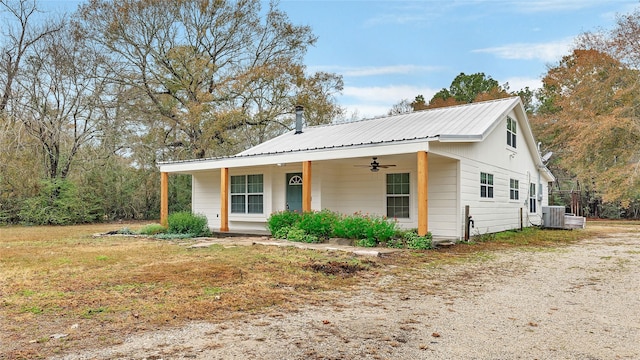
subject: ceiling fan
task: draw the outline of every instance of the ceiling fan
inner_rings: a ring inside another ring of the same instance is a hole
[[[378,172],[380,168],[387,168],[396,166],[397,165],[389,164],[381,164],[377,161],[377,157],[372,157],[372,162],[368,165],[354,165],[357,167],[369,167],[371,172]]]

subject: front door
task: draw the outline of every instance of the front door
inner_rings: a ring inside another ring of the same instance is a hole
[[[293,211],[302,212],[302,173],[290,173],[286,175],[286,210]]]

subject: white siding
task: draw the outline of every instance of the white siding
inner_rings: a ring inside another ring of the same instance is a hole
[[[541,206],[547,203],[547,184],[543,183],[543,201],[537,204],[538,210],[536,214],[529,214],[529,183],[538,183],[538,168],[522,133],[523,127],[515,113],[511,111],[510,118],[518,120],[517,143],[517,148],[513,149],[507,146],[506,139],[506,116],[484,142],[470,143],[434,143],[431,150],[436,153],[460,159],[460,175],[461,179],[460,190],[460,236],[462,236],[464,221],[464,205],[470,205],[470,215],[474,217],[475,229],[471,229],[471,235],[497,232],[520,227],[520,209],[522,209],[524,227],[540,223]],[[494,198],[490,199],[480,197],[480,172],[494,174]],[[509,199],[510,179],[515,179],[519,181],[519,200],[513,200]]]
[[[429,156],[429,175],[428,179],[429,183],[428,204],[428,226],[429,230],[435,237],[444,238],[459,238],[458,230],[460,219],[458,205],[458,161],[441,157]]]
[[[192,176],[192,212],[205,215],[208,220],[209,227],[216,230],[220,228],[220,170],[213,170],[194,173]]]
[[[542,179],[543,201],[537,203],[537,214],[529,214],[529,183],[535,183],[538,191],[538,168],[522,133],[523,126],[518,121],[517,148],[513,149],[506,145],[506,116],[482,142],[452,143],[431,142],[429,154],[429,229],[435,237],[448,238],[462,238],[464,229],[464,206],[469,205],[475,224],[472,234],[481,234],[519,228],[521,208],[523,215],[523,225],[539,224],[542,205],[548,204],[547,185]],[[312,210],[328,209],[347,214],[358,212],[379,215],[386,215],[386,173],[409,173],[411,185],[410,208],[410,219],[397,219],[402,228],[417,228],[417,158],[415,152],[401,155],[385,155],[378,159],[383,164],[393,164],[397,166],[374,173],[367,167],[355,167],[356,164],[365,165],[371,161],[370,157],[317,161],[312,162]],[[273,165],[230,169],[230,175],[264,174],[264,214],[229,214],[229,227],[233,231],[265,230],[266,220],[272,212],[286,210],[286,173],[302,172],[301,162],[279,166]],[[220,201],[219,197],[220,171],[195,172],[193,180],[193,210],[206,215],[212,228],[219,228]],[[494,174],[494,197],[490,199],[480,198],[480,172]],[[509,200],[509,179],[517,179],[519,183],[519,200]],[[512,110],[509,116],[520,121]]]

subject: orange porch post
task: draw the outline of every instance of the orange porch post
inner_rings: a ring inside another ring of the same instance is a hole
[[[417,165],[418,207],[418,236],[425,236],[428,231],[428,155],[426,151],[419,151],[417,154]]]
[[[220,226],[220,232],[228,232],[229,230],[228,222],[229,196],[229,183],[228,168],[222,168],[221,171],[220,201],[221,201]]]
[[[165,227],[168,226],[168,172],[161,172],[161,187],[160,192],[161,190],[160,209],[160,224]]]
[[[303,180],[302,189],[302,211],[307,212],[311,211],[311,184],[312,170],[311,161],[304,161],[303,163],[302,176]]]

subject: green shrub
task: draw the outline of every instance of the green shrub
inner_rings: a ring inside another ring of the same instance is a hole
[[[379,216],[364,215],[356,213],[348,216],[344,216],[334,225],[334,236],[339,237],[358,240],[358,245],[371,247],[376,246],[380,243],[386,242],[395,236],[398,231],[397,223],[386,218]]]
[[[429,231],[425,236],[420,236],[415,232],[412,231],[405,233],[404,238],[406,242],[406,247],[410,249],[415,249],[424,250],[433,248],[432,241],[432,236]]]
[[[148,224],[140,229],[138,233],[144,235],[154,235],[162,233],[164,233],[168,230],[166,228],[160,224]]]
[[[207,218],[203,215],[197,214],[193,214],[190,212],[185,211],[183,212],[176,212],[169,215],[168,220],[168,227],[167,232],[173,234],[192,234],[193,237],[208,236],[211,234],[208,226]]]
[[[361,239],[366,238],[366,234],[367,222],[365,218],[357,213],[349,216],[344,215],[334,226],[334,236],[342,238],[353,239]]]
[[[287,239],[288,235],[289,232],[292,228],[288,226],[284,227],[282,227],[280,228],[272,234],[273,237],[277,239]]]
[[[383,243],[387,243],[394,239],[399,230],[396,222],[380,216],[365,215],[358,213],[351,215],[343,215],[327,210],[316,212],[309,212],[301,213],[285,211],[272,214],[268,220],[268,228],[274,238],[303,242],[317,242],[332,237],[338,237],[350,239],[354,239],[359,246],[373,247]],[[394,245],[402,244],[401,240],[399,243]]]
[[[64,179],[57,179],[43,181],[38,195],[25,201],[19,215],[20,220],[24,223],[39,225],[67,225],[100,221],[103,215],[101,208],[94,199],[87,197],[82,193],[78,192],[77,187],[71,181]]]
[[[315,236],[310,234],[307,234],[305,230],[298,228],[289,228],[286,239],[291,241],[300,242],[310,243],[314,243],[318,242],[318,237]]]
[[[340,217],[337,213],[327,210],[323,210],[319,212],[307,212],[303,213],[297,226],[308,234],[321,238],[327,239],[332,236],[334,224],[336,224]]]
[[[288,228],[295,227],[300,221],[302,216],[301,213],[289,211],[282,211],[271,214],[271,215],[267,221],[267,226],[272,235],[279,231],[280,229],[284,228]]]

